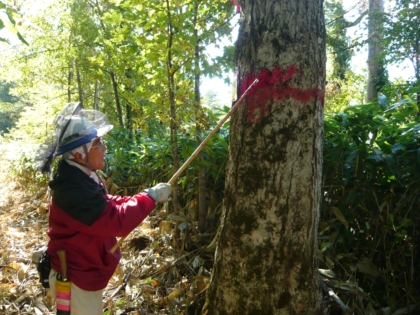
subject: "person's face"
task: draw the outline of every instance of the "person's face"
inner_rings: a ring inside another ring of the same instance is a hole
[[[106,145],[102,143],[101,138],[96,138],[93,142],[90,150],[88,154],[88,160],[90,164],[94,170],[100,170],[104,168],[105,164],[105,153],[107,149]]]

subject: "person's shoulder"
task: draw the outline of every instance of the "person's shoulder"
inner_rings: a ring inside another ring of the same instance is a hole
[[[90,178],[86,176],[79,179],[77,181],[73,178],[69,180],[63,180],[52,193],[53,202],[59,206],[64,211],[73,218],[85,224],[90,225],[102,214],[107,204],[106,194],[103,188]]]

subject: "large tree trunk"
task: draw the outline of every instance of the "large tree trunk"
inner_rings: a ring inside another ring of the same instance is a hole
[[[385,83],[386,78],[385,74],[385,70],[383,62],[383,47],[382,43],[383,39],[383,21],[382,21],[384,10],[383,0],[369,0],[369,13],[368,36],[368,79],[367,94],[366,101],[370,102],[377,97],[378,93]]]
[[[261,78],[231,119],[228,162],[224,206],[212,277],[203,314],[320,314],[322,310],[316,255],[317,249],[317,226],[319,214],[322,168],[323,122],[323,110],[325,75],[325,31],[322,0],[246,0],[241,2],[244,18],[240,25],[235,60],[237,66],[239,97],[256,78]]]

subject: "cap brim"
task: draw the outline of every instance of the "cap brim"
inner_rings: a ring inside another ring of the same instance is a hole
[[[106,125],[108,126],[101,127],[97,129],[97,137],[101,137],[105,135],[107,133],[112,129],[113,129],[113,125]]]

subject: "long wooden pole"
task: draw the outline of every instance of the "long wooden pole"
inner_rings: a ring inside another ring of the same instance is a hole
[[[241,96],[225,117],[224,117],[212,131],[200,144],[192,154],[187,160],[181,167],[172,177],[168,182],[169,184],[173,184],[176,180],[183,172],[195,158],[201,151],[212,137],[220,128],[239,106],[249,91],[258,83],[259,79],[256,79]]]
[[[177,179],[201,151],[207,143],[226,121],[236,110],[245,98],[249,92],[259,81],[259,79],[255,79],[254,81],[241,96],[227,114],[217,125],[212,131],[201,143],[191,155],[171,178],[167,183],[173,185]],[[127,236],[122,238],[111,248],[110,253],[114,253],[119,246],[120,246]]]

